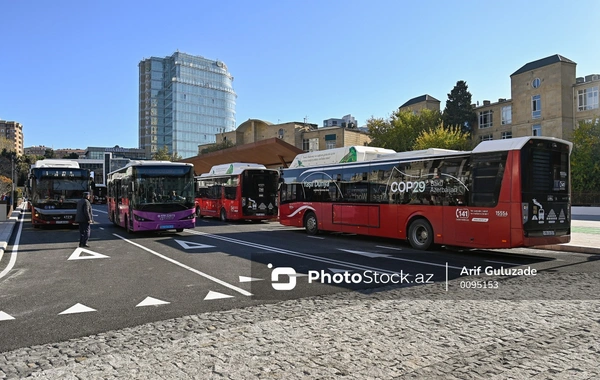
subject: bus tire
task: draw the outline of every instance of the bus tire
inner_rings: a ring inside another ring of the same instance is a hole
[[[176,232],[183,232],[184,229],[182,228],[178,228],[177,227]]]
[[[307,233],[307,234],[312,235],[317,235],[319,231],[318,228],[318,223],[316,215],[312,212],[307,212],[304,217],[304,226]]]
[[[226,222],[227,220],[227,216],[226,211],[223,207],[220,212],[220,219],[222,222]]]
[[[426,219],[422,218],[418,218],[411,223],[408,229],[408,240],[410,244],[414,249],[423,250],[428,250],[433,244],[434,237],[432,228],[430,224]]]

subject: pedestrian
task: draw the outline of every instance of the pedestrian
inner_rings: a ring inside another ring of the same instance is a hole
[[[79,232],[80,236],[79,243],[79,247],[89,247],[88,242],[91,232],[91,225],[93,221],[92,209],[90,201],[91,194],[88,192],[83,192],[83,198],[78,201],[77,206],[77,211],[75,219],[75,222],[79,224]]]

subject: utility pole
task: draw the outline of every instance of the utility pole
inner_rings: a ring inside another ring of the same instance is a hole
[[[14,154],[12,155],[11,156],[11,170],[12,168],[11,177],[12,182],[11,189],[12,187],[11,194],[11,204],[8,209],[11,209],[15,203],[15,178],[14,180],[15,174],[15,164],[14,160],[15,158]]]

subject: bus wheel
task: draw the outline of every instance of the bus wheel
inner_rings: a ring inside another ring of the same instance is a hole
[[[225,209],[221,209],[220,214],[220,219],[222,222],[226,222],[227,221],[227,217]]]
[[[411,246],[416,249],[423,250],[428,250],[432,246],[433,242],[433,230],[431,226],[427,220],[423,218],[420,218],[413,221],[410,225],[408,231],[408,239]]]
[[[178,228],[177,227],[176,232],[183,232],[184,229],[182,228]]]
[[[314,235],[318,234],[318,224],[316,216],[313,212],[307,212],[304,218],[304,226],[306,230],[306,232],[310,235]]]

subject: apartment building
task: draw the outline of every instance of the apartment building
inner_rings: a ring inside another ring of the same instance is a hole
[[[0,136],[6,139],[8,146],[6,146],[7,150],[16,152],[17,156],[20,156],[24,154],[23,125],[15,121],[0,120]]]
[[[473,131],[474,144],[485,140],[502,139],[532,135],[537,136],[550,136],[570,140],[580,120],[591,120],[600,117],[599,98],[600,75],[596,74],[576,76],[576,62],[557,54],[527,63],[510,75],[511,87],[511,98],[500,98],[496,101],[483,100],[482,104],[475,104],[474,109],[479,120]],[[423,108],[439,109],[428,94],[411,100],[400,107],[408,107],[417,111]]]

